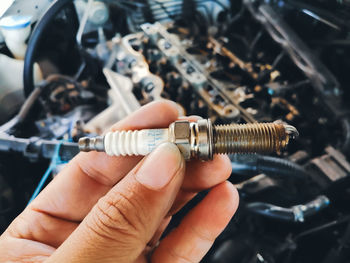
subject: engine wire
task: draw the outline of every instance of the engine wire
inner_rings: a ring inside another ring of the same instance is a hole
[[[64,141],[62,139],[56,146],[54,155],[53,156],[51,160],[50,164],[48,168],[44,174],[39,182],[39,183],[29,201],[27,205],[29,205],[37,196],[40,192],[44,186],[48,178],[52,172],[58,165],[65,164],[66,162],[61,160],[59,152],[60,152],[61,145],[62,145]]]

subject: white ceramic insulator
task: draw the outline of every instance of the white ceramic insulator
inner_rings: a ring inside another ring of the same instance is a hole
[[[105,151],[108,155],[112,156],[141,155],[146,155],[154,150],[160,144],[168,141],[168,129],[144,129],[146,130],[132,131],[123,131],[109,132],[105,135],[104,139],[104,143]]]

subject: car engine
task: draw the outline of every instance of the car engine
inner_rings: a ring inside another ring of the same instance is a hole
[[[199,115],[216,124],[270,122],[281,121],[297,127],[300,136],[289,145],[287,150],[278,155],[238,154],[231,155],[232,173],[229,179],[238,189],[240,194],[240,205],[237,213],[202,262],[240,262],[244,263],[267,262],[349,262],[350,249],[350,119],[350,2],[346,0],[185,0],[107,0],[101,1],[91,0],[16,1],[4,12],[3,17],[14,15],[30,15],[30,29],[24,57],[16,59],[20,66],[9,69],[16,57],[5,32],[0,39],[0,109],[0,224],[1,233],[27,204],[40,183],[42,187],[51,180],[41,181],[42,174],[55,176],[78,151],[77,142],[82,136],[95,136],[106,132],[111,125],[144,105],[153,101],[168,99],[176,102],[181,115]],[[207,191],[199,194],[174,217],[167,231],[175,227],[189,210],[205,196]]]

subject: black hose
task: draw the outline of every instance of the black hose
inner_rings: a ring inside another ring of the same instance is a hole
[[[291,208],[287,208],[281,207],[266,203],[260,202],[253,202],[255,203],[251,203],[247,204],[246,208],[252,213],[260,215],[264,217],[272,218],[285,221],[294,221],[295,217],[292,209]]]
[[[305,179],[307,175],[307,174],[303,167],[291,161],[285,159],[274,157],[268,156],[258,155],[257,162],[257,170],[262,173],[264,173],[270,176],[276,176],[274,177],[282,176],[286,176],[294,178],[298,178]]]
[[[50,6],[44,14],[37,23],[29,40],[25,56],[24,63],[23,81],[24,85],[24,93],[27,98],[34,89],[33,69],[34,61],[38,45],[42,37],[44,32],[55,18],[57,14],[74,0],[55,0]]]
[[[232,172],[238,174],[246,176],[251,177],[260,173],[264,173],[268,176],[275,177],[285,177],[299,179],[303,179],[307,178],[307,174],[304,168],[297,164],[291,161],[284,159],[275,157],[253,154],[237,154],[231,156]]]
[[[322,195],[309,202],[305,204],[301,204],[297,205],[287,208],[278,206],[271,204],[260,202],[256,202],[247,204],[246,207],[250,212],[266,217],[284,221],[297,222],[304,222],[305,218],[306,218],[318,213],[320,211],[329,206],[330,202],[328,198]]]
[[[0,127],[0,134],[5,133],[20,123],[24,121],[32,107],[41,93],[42,89],[40,88],[36,88],[29,96],[24,103],[21,108],[18,114],[9,121],[4,124]]]
[[[341,122],[342,127],[344,135],[344,140],[342,142],[342,151],[347,154],[349,154],[350,152],[350,122],[349,118],[344,118]]]

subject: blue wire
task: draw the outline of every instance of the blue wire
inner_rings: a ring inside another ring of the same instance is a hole
[[[36,197],[40,192],[42,189],[47,179],[51,173],[54,167],[54,166],[50,164],[50,165],[41,179],[38,185],[30,199],[27,205],[29,205]]]
[[[61,141],[56,145],[55,150],[54,155],[53,155],[49,166],[45,173],[41,179],[39,183],[29,201],[27,205],[28,205],[35,199],[42,189],[49,176],[53,170],[57,165],[65,163],[65,162],[62,161],[59,155],[60,148],[63,142],[64,141]]]

